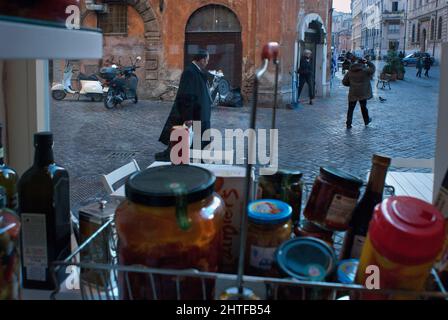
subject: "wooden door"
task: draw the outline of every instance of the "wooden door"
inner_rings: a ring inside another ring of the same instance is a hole
[[[242,49],[241,32],[198,32],[196,33],[186,33],[185,48],[185,65],[191,62],[195,53],[197,53],[198,49],[205,49],[209,51],[210,55],[210,60],[207,69],[210,70],[222,70],[226,79],[229,81],[232,88],[241,87],[242,79]]]

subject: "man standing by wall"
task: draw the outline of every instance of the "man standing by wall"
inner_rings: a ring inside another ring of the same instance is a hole
[[[309,50],[305,50],[304,55],[301,59],[300,66],[298,71],[299,75],[299,79],[298,98],[299,99],[304,86],[306,83],[308,86],[310,105],[314,104],[313,103],[314,95],[314,79],[312,58],[312,52]]]
[[[212,100],[207,82],[207,74],[205,69],[209,61],[209,53],[205,50],[199,50],[198,54],[195,55],[192,62],[187,66],[182,74],[178,90],[174,104],[160,136],[159,141],[168,146],[166,150],[155,155],[156,161],[170,161],[170,136],[172,127],[185,124],[192,125],[192,121],[201,121],[201,137],[205,130],[211,129],[211,110]],[[202,143],[202,149],[206,145]]]

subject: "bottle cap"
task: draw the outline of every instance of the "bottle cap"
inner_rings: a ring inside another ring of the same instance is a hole
[[[50,132],[39,132],[34,135],[34,145],[36,146],[49,145],[49,146],[53,145],[53,134]]]
[[[391,197],[385,200],[380,204],[376,206],[372,220],[369,229],[369,237],[373,245],[377,252],[387,259],[396,263],[411,265],[416,265],[430,262],[436,258],[442,249],[444,243],[445,231],[445,225],[444,218],[440,212],[432,205],[416,198],[399,196],[397,197]]]

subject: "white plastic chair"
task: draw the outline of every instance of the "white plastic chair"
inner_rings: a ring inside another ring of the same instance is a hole
[[[125,165],[106,175],[102,175],[102,181],[105,188],[109,194],[112,194],[118,187],[114,189],[113,185],[122,179],[132,174],[137,171],[140,171],[138,164],[134,158],[131,162]]]

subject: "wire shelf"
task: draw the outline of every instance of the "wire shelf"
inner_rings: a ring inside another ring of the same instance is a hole
[[[223,292],[230,287],[234,287],[237,282],[237,275],[207,272],[203,272],[194,269],[180,270],[150,268],[138,265],[126,266],[118,264],[117,248],[118,238],[113,219],[103,225],[74,252],[63,261],[54,262],[51,267],[53,278],[58,287],[51,296],[55,300],[60,290],[60,285],[56,279],[58,273],[69,268],[75,268],[79,277],[79,287],[82,299],[87,300],[162,300],[166,299],[175,300],[203,300],[220,299]],[[349,285],[332,282],[315,282],[301,281],[290,278],[271,278],[267,277],[243,276],[244,286],[253,290],[259,299],[268,300],[286,299],[311,300],[320,300],[361,299],[363,294],[370,294],[374,293],[383,299],[441,299],[448,300],[448,294],[438,276],[436,271],[432,269],[431,276],[428,281],[426,291],[414,292],[403,290],[388,290],[384,289],[372,291],[361,285]],[[337,253],[342,246],[344,233],[334,233],[334,248]],[[304,187],[303,204],[310,193],[313,184],[306,183]],[[394,189],[386,185],[385,192],[385,197],[394,195]]]

